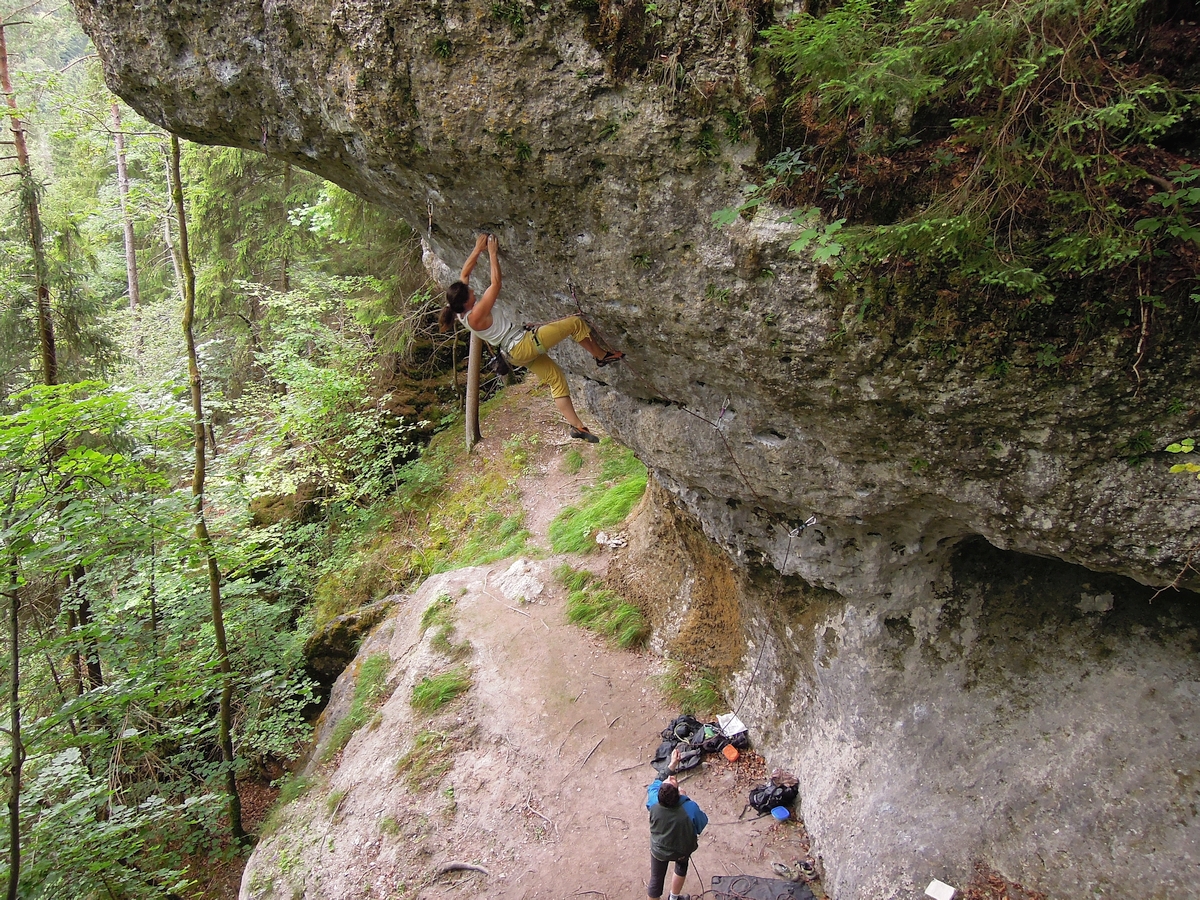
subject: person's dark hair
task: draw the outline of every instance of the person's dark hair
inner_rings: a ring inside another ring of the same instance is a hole
[[[447,306],[443,307],[439,315],[439,323],[440,331],[447,332],[452,328],[456,316],[463,312],[469,297],[469,288],[461,281],[456,281],[447,288],[446,297]]]
[[[669,782],[665,782],[660,785],[658,792],[658,803],[664,807],[673,808],[679,805],[680,801],[680,792],[676,785]]]

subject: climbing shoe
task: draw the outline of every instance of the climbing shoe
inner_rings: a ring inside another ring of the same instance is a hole
[[[783,863],[773,863],[772,868],[773,872],[782,879],[789,881],[798,881],[798,873],[794,871],[787,865]]]
[[[621,361],[624,356],[623,352],[610,350],[606,352],[605,356],[596,360],[597,367],[603,367]]]
[[[586,428],[578,429],[572,426],[570,429],[570,437],[574,439],[584,440],[590,443],[599,443],[600,439]]]

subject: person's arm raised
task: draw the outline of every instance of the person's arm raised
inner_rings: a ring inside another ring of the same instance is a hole
[[[490,327],[492,320],[492,309],[500,293],[502,278],[498,255],[498,242],[495,235],[488,235],[487,240],[487,248],[489,253],[491,282],[482,296],[478,299],[468,315],[468,322],[471,327],[480,330]]]
[[[477,237],[475,246],[465,262],[460,274],[460,280],[465,284],[469,286],[469,279],[479,256],[487,245],[488,241],[488,235],[480,233]]]

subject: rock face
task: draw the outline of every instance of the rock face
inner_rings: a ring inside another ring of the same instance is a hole
[[[767,208],[721,232],[710,225],[711,212],[737,202],[746,164],[760,149],[741,123],[761,112],[768,83],[751,61],[756,28],[787,11],[784,4],[591,0],[553,4],[384,0],[159,3],[73,0],[102,58],[110,86],[142,114],[186,138],[256,149],[290,160],[398,211],[454,269],[481,227],[500,235],[505,297],[525,320],[541,320],[575,311],[567,283],[606,341],[627,351],[629,364],[598,370],[572,345],[555,351],[591,414],[647,463],[678,504],[747,572],[761,564],[809,586],[827,604],[763,644],[757,624],[781,621],[767,594],[742,594],[745,649],[732,678],[777,746],[810,765],[805,786],[824,811],[809,817],[841,897],[888,896],[899,862],[870,866],[878,839],[935,856],[951,844],[956,860],[983,853],[1018,874],[1035,871],[1004,855],[1005,845],[1043,854],[1045,865],[1105,866],[1116,894],[1131,893],[1144,873],[1124,869],[1139,841],[1156,869],[1172,859],[1158,896],[1195,861],[1196,813],[1181,805],[1171,839],[1129,838],[1117,820],[1067,821],[1036,847],[981,827],[1002,814],[1013,836],[1048,827],[1058,803],[1087,791],[1108,810],[1147,787],[1134,781],[1083,786],[1079,740],[1120,730],[1088,730],[1096,715],[1159,741],[1136,766],[1165,766],[1178,750],[1176,796],[1194,802],[1199,761],[1192,728],[1143,719],[1132,696],[1152,690],[1197,718],[1194,686],[1200,679],[1173,603],[1128,593],[1140,611],[1084,609],[1112,591],[1079,587],[1049,595],[990,574],[1007,566],[1041,579],[1035,556],[1151,585],[1200,583],[1186,563],[1200,515],[1196,481],[1172,478],[1156,448],[1195,431],[1196,366],[1186,323],[1156,323],[1162,338],[1134,377],[1135,340],[1124,334],[1092,340],[1082,363],[1062,370],[1039,365],[1033,347],[1015,341],[1001,361],[970,346],[952,348],[876,325],[823,289],[814,265],[786,252],[794,234]],[[947,725],[964,705],[992,704],[996,746],[969,742]],[[1026,747],[1010,725],[1020,713],[1064,703],[1051,737]],[[942,685],[939,727],[920,708],[931,683]],[[1083,879],[1053,881],[1062,896],[1090,897],[1096,886]],[[918,821],[913,794],[939,797],[939,816]],[[981,801],[988,777],[1007,784],[1000,807]],[[952,772],[961,774],[953,803],[943,787]],[[1041,769],[1022,768],[1019,753],[1044,760]],[[906,778],[884,762],[911,761]],[[1063,694],[1086,674],[1089,690]],[[1029,614],[1023,630],[999,626]],[[1030,662],[1030,641],[1049,652]]]
[[[654,611],[660,648],[732,672],[735,702],[761,748],[800,778],[803,818],[825,861],[824,884],[834,898],[917,898],[933,877],[963,888],[979,863],[1052,898],[1134,897],[1171,898],[1191,895],[1200,852],[1200,825],[1197,821],[1200,725],[1200,607],[1194,594],[1159,594],[1127,578],[1090,572],[1081,567],[998,550],[979,539],[960,543],[934,586],[904,585],[915,601],[905,608],[884,597],[857,601],[755,565],[732,570],[699,541],[696,526],[660,494],[645,503],[628,530],[629,548],[609,568],[624,594]],[[733,651],[729,635],[742,635],[745,645]]]

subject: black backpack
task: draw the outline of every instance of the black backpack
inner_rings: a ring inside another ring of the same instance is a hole
[[[768,784],[750,790],[748,802],[759,814],[764,814],[776,807],[790,807],[798,795],[798,782],[793,775],[783,772],[777,772],[772,775],[771,780]]]

